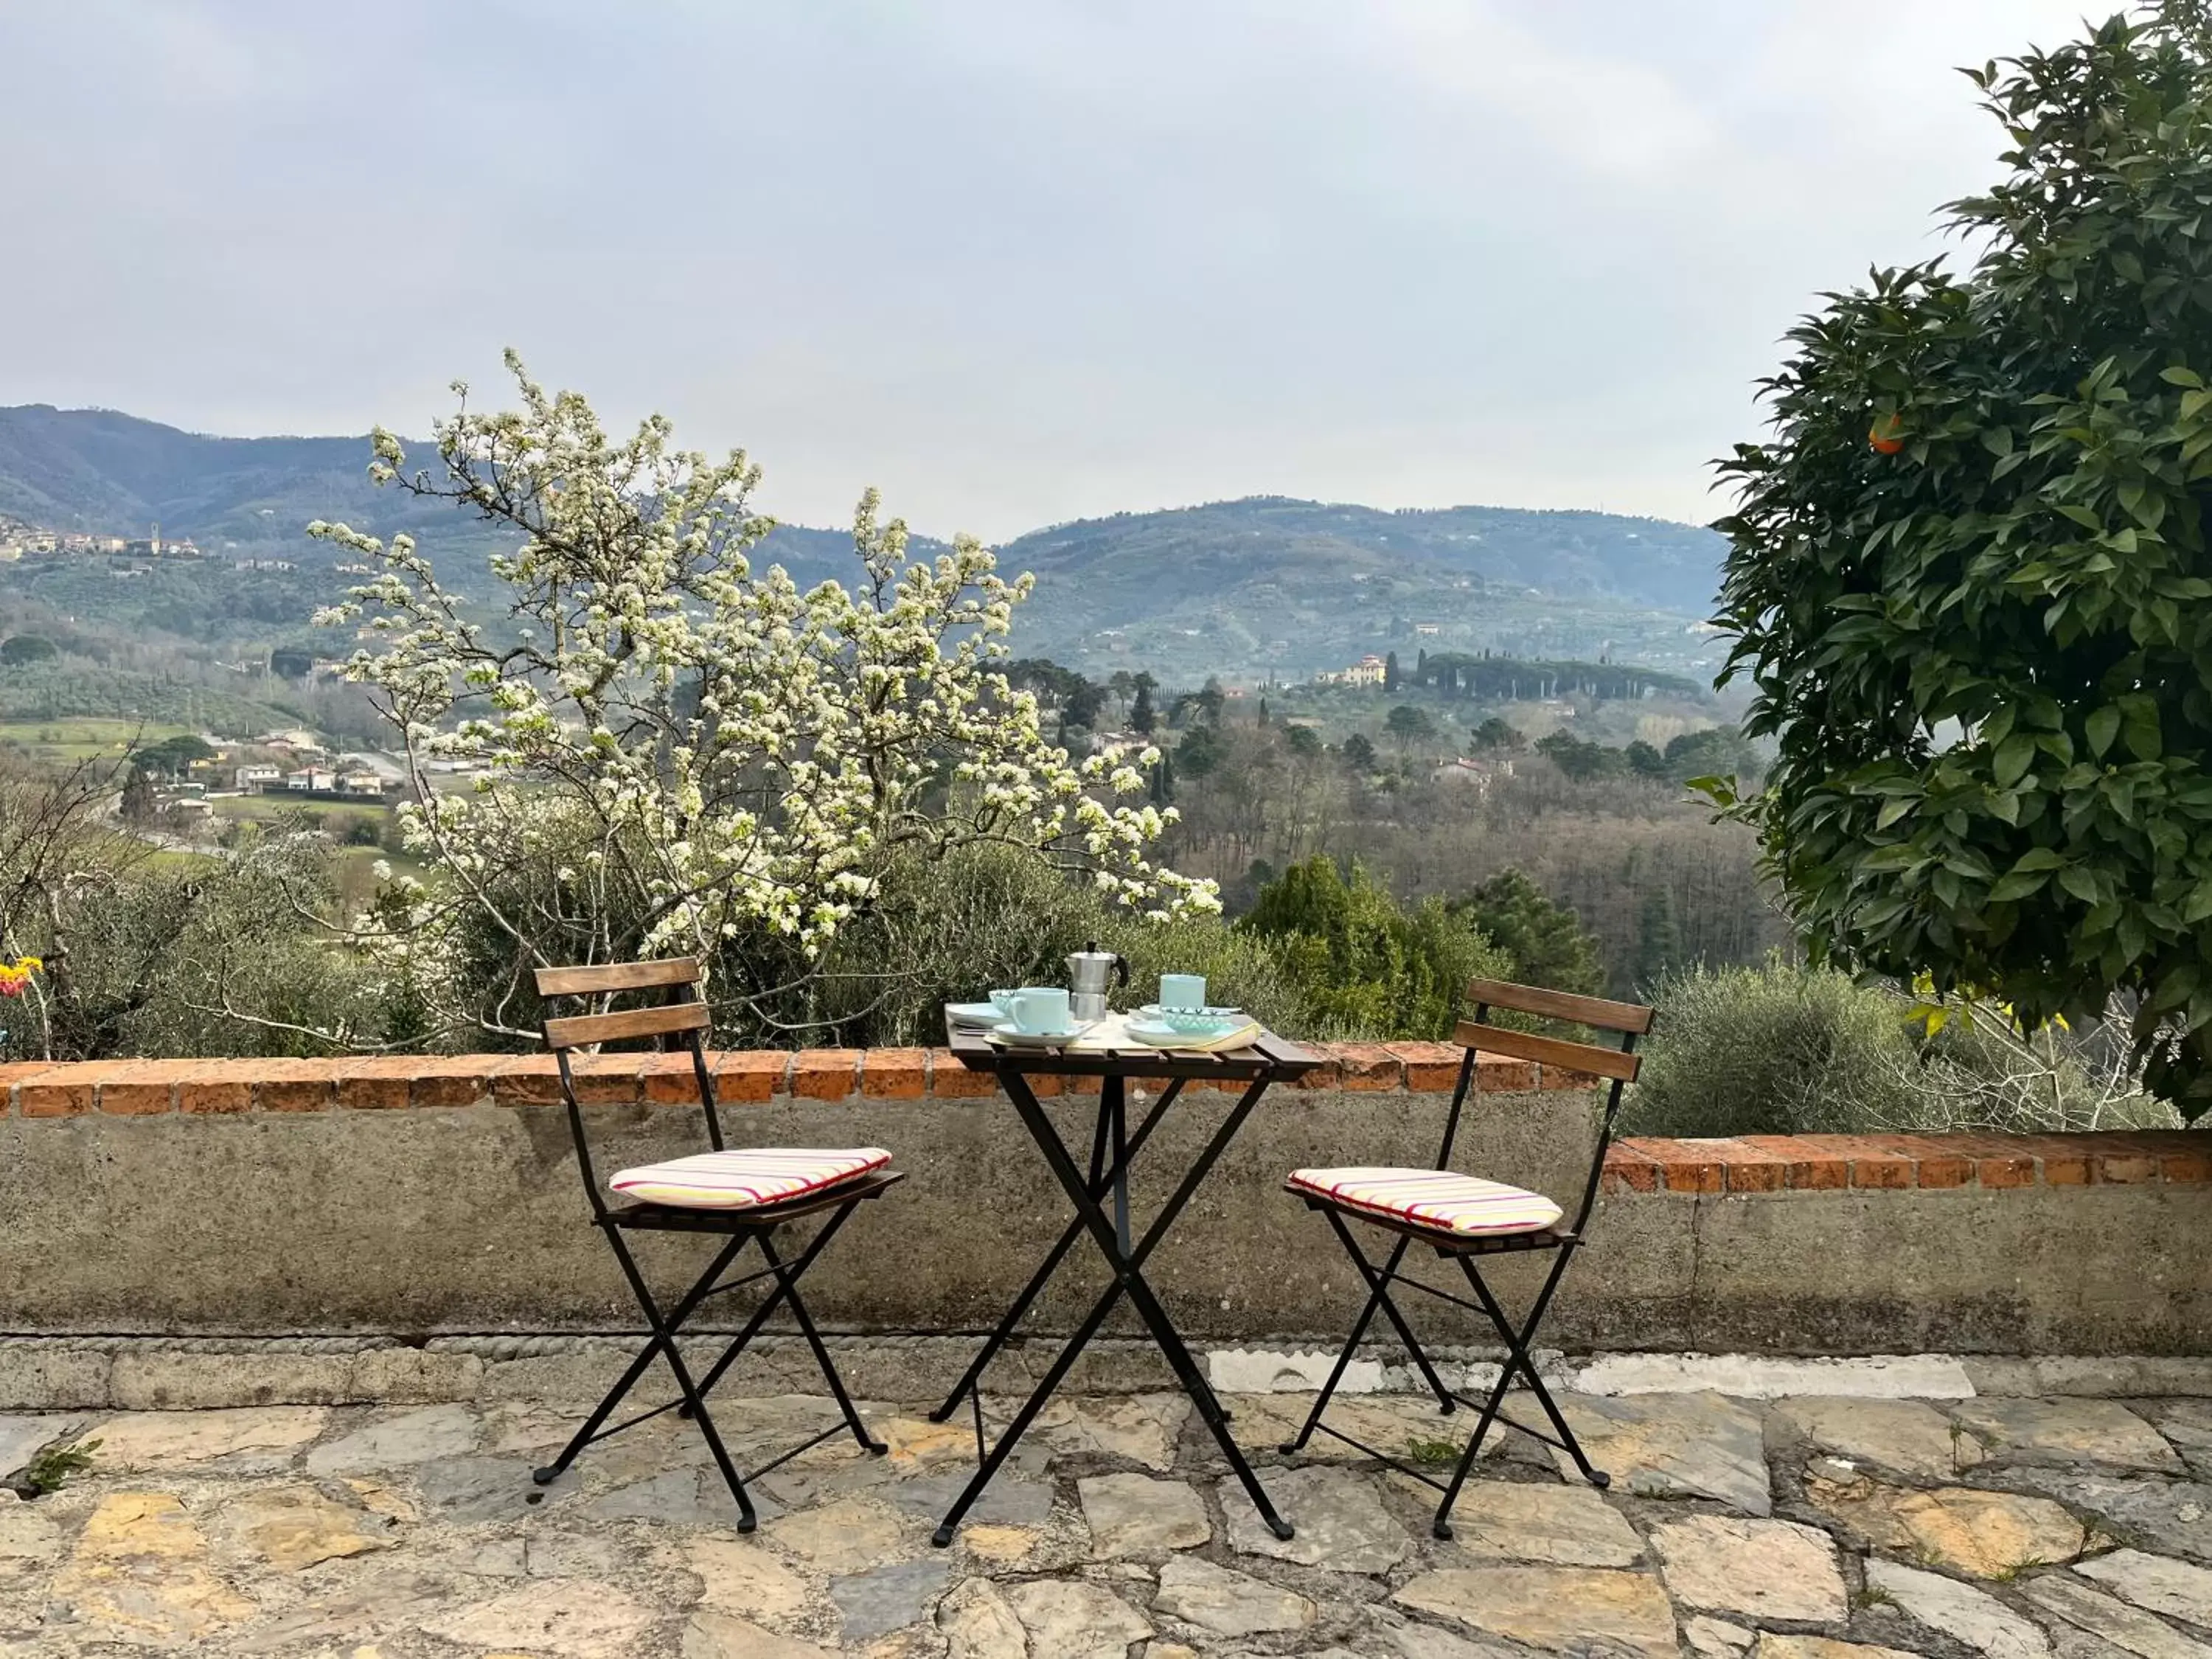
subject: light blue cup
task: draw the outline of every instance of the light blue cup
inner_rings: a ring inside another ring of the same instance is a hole
[[[1163,1010],[1197,1010],[1206,1006],[1206,980],[1203,975],[1183,974],[1163,974],[1160,978],[1158,1004]]]
[[[1018,1031],[1026,1035],[1053,1035],[1073,1030],[1069,992],[1064,988],[1024,987],[1012,993],[1008,1000],[1008,1015]]]
[[[1012,1018],[1012,1002],[1017,993],[1012,988],[991,989],[988,994],[988,1000],[1003,1018]]]

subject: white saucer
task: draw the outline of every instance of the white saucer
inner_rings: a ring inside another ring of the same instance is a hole
[[[1057,1032],[1042,1033],[1020,1031],[1010,1020],[990,1027],[990,1038],[1011,1047],[1042,1048],[1061,1046],[1079,1037],[1091,1029],[1088,1024],[1079,1024]]]

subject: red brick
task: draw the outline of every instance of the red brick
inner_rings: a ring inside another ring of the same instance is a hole
[[[734,1103],[759,1103],[785,1091],[785,1082],[793,1060],[790,1054],[776,1050],[727,1051],[714,1056],[714,1074],[718,1101]]]
[[[487,1076],[491,1097],[495,1104],[510,1107],[556,1105],[562,1103],[557,1062],[553,1054],[543,1053],[514,1056],[496,1063]]]
[[[858,1049],[805,1049],[793,1056],[789,1090],[794,1097],[828,1101],[843,1100],[854,1093],[858,1086],[861,1054]]]
[[[1725,1176],[1722,1159],[1711,1150],[1711,1143],[1653,1138],[1632,1138],[1620,1144],[1658,1164],[1664,1189],[1670,1192],[1718,1193],[1725,1189]]]
[[[1466,1051],[1450,1043],[1408,1042],[1389,1044],[1389,1052],[1402,1062],[1405,1086],[1408,1091],[1449,1093],[1455,1088]]]
[[[2097,1178],[2099,1182],[2118,1184],[2137,1184],[2156,1182],[2160,1174],[2160,1159],[2156,1154],[2115,1151],[2099,1154],[2097,1163]]]
[[[1553,1066],[1545,1066],[1540,1068],[1533,1087],[1545,1091],[1586,1090],[1609,1085],[1609,1081],[1593,1074]]]
[[[191,1069],[191,1062],[155,1061],[134,1064],[99,1081],[97,1091],[97,1106],[103,1114],[122,1115],[167,1115],[173,1108],[176,1085],[180,1075]]]
[[[343,1109],[404,1109],[410,1105],[414,1076],[423,1062],[419,1055],[382,1055],[364,1057],[340,1064],[334,1082],[337,1104]]]
[[[695,1061],[688,1050],[672,1053],[650,1053],[639,1055],[641,1063],[637,1080],[641,1097],[648,1103],[696,1108],[700,1105],[700,1091]]]
[[[927,1092],[929,1053],[922,1048],[870,1049],[864,1054],[861,1071],[862,1093],[873,1098],[913,1099],[924,1097]]]
[[[1607,1191],[1656,1192],[1662,1185],[1662,1167],[1648,1155],[1624,1143],[1617,1143],[1608,1148],[1604,1166]]]
[[[176,1092],[178,1111],[197,1115],[226,1115],[245,1113],[252,1107],[253,1083],[260,1070],[260,1061],[224,1060],[201,1063],[191,1068],[178,1082]]]
[[[1337,1086],[1346,1091],[1364,1091],[1395,1090],[1404,1087],[1404,1067],[1389,1048],[1379,1044],[1344,1043],[1327,1046],[1334,1059],[1340,1076]]]
[[[1738,1138],[1744,1146],[1779,1157],[1784,1163],[1784,1185],[1790,1190],[1834,1190],[1849,1186],[1850,1167],[1845,1160],[1816,1144],[1814,1138],[1802,1136],[1754,1135]]]
[[[1473,1087],[1486,1093],[1524,1093],[1535,1091],[1542,1085],[1535,1063],[1498,1055],[1483,1055],[1479,1058]]]
[[[1729,1193],[1774,1192],[1786,1188],[1792,1161],[1780,1154],[1755,1146],[1738,1138],[1723,1140],[1716,1148],[1723,1164],[1726,1188]]]
[[[1850,1185],[1862,1188],[1897,1189],[1909,1188],[1915,1185],[1917,1172],[1914,1160],[1896,1152],[1889,1142],[1873,1137],[1846,1135],[1802,1136],[1832,1156],[1843,1158],[1850,1165]]]
[[[491,1077],[503,1061],[500,1056],[480,1054],[416,1056],[410,1078],[409,1104],[412,1109],[453,1109],[473,1106],[492,1097]]]
[[[334,1102],[334,1068],[327,1062],[292,1059],[277,1059],[257,1062],[255,1076],[255,1101],[260,1110],[290,1112],[317,1111],[329,1109]]]
[[[991,1072],[969,1069],[948,1049],[940,1048],[930,1050],[929,1086],[933,1098],[988,1098],[999,1094],[997,1078]]]
[[[2016,1137],[2015,1143],[2022,1152],[2037,1158],[2039,1177],[2045,1186],[2091,1184],[2095,1176],[2094,1136],[2053,1134]]]
[[[2037,1160],[2021,1147],[2014,1137],[1964,1132],[1943,1136],[1944,1145],[1974,1160],[1975,1182],[1984,1188],[1995,1190],[2031,1186],[2037,1181]]]
[[[1913,1135],[1881,1136],[1901,1155],[1910,1158],[1915,1162],[1917,1183],[1922,1188],[1942,1188],[1965,1186],[1975,1179],[1978,1161],[1952,1135]]]
[[[15,1085],[25,1079],[55,1069],[50,1062],[33,1060],[0,1063],[0,1117],[7,1115],[13,1100]]]
[[[2154,1144],[2160,1159],[2161,1178],[2169,1184],[2200,1184],[2212,1180],[2212,1135],[2202,1131],[2164,1131],[2146,1135],[2145,1139]]]
[[[94,1110],[99,1088],[113,1080],[128,1079],[143,1069],[149,1062],[119,1060],[66,1063],[59,1066],[34,1066],[18,1084],[18,1108],[24,1116],[52,1116],[82,1115]]]
[[[1097,1075],[1042,1075],[1030,1078],[1033,1091],[1042,1099],[1059,1096],[1096,1098],[1102,1093],[1102,1080]]]
[[[74,1115],[91,1111],[95,1087],[92,1078],[82,1075],[82,1066],[64,1066],[39,1072],[19,1082],[16,1091],[17,1109],[25,1117]]]

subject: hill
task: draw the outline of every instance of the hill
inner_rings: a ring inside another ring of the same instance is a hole
[[[1125,655],[1175,682],[1207,672],[1297,678],[1401,646],[1546,659],[1616,659],[1710,677],[1718,654],[1699,623],[1711,611],[1723,543],[1702,527],[1612,514],[1474,507],[1395,511],[1261,496],[1164,512],[1117,514],[1030,532],[1000,548],[1005,568],[1036,573],[1040,586],[1024,623],[1024,649],[1094,670]]]
[[[1145,666],[1172,684],[1218,673],[1232,678],[1298,678],[1401,645],[1539,659],[1612,659],[1708,676],[1717,653],[1698,623],[1709,611],[1723,548],[1719,537],[1699,527],[1620,515],[1472,507],[1396,512],[1269,496],[1071,522],[1027,533],[1000,548],[1003,568],[1036,573],[1039,590],[1018,625],[1017,649],[1101,672]],[[319,593],[331,558],[301,533],[313,518],[341,519],[382,535],[408,530],[464,590],[475,586],[494,532],[440,504],[421,502],[368,483],[367,436],[227,438],[196,434],[114,411],[0,407],[0,514],[56,529],[143,535],[153,522],[216,553],[284,551]],[[842,532],[785,526],[760,554],[807,582],[849,571],[850,542]],[[90,590],[58,608],[94,619],[106,607]]]

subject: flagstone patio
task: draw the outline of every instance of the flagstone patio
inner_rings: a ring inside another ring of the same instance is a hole
[[[893,1659],[1181,1659],[1187,1655],[1480,1659],[1519,1651],[1763,1659],[1881,1659],[1872,1649],[2017,1659],[2212,1659],[2212,1402],[2199,1400],[1734,1401],[1706,1393],[1562,1400],[1614,1485],[1606,1495],[1560,1480],[1540,1447],[1510,1440],[1466,1490],[1449,1542],[1431,1538],[1423,1491],[1327,1441],[1291,1464],[1269,1451],[1258,1461],[1297,1536],[1282,1542],[1257,1523],[1180,1395],[1089,1396],[1056,1403],[949,1551],[927,1538],[973,1459],[972,1430],[889,1403],[865,1407],[890,1455],[867,1458],[832,1440],[757,1483],[764,1523],[748,1537],[689,1425],[662,1417],[586,1455],[577,1470],[543,1493],[527,1478],[574,1421],[546,1406],[446,1404],[405,1410],[285,1407],[185,1413],[0,1417],[0,1475],[21,1474],[44,1448],[97,1440],[90,1471],[33,1500],[0,1492],[0,1653],[47,1656],[169,1651],[367,1659],[496,1655],[795,1659],[835,1651]],[[763,1456],[830,1420],[823,1400],[727,1398],[717,1411],[733,1449]],[[1346,1400],[1354,1431],[1426,1455],[1455,1431],[1410,1397]],[[1243,1442],[1272,1449],[1301,1397],[1234,1396]]]

